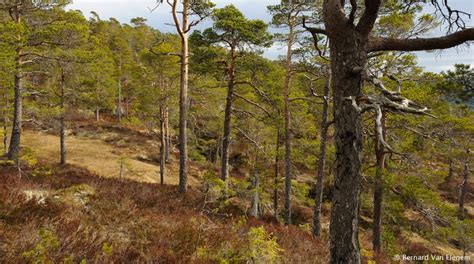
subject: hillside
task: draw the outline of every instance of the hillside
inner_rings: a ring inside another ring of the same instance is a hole
[[[4,238],[0,246],[0,254],[6,263],[45,261],[76,263],[85,260],[89,263],[141,263],[145,262],[164,263],[213,263],[223,258],[236,263],[251,260],[260,263],[276,262],[283,263],[324,263],[328,253],[328,225],[329,207],[323,210],[323,224],[324,236],[320,239],[313,239],[309,228],[312,208],[300,200],[295,210],[301,224],[294,226],[286,226],[268,214],[259,220],[247,216],[249,204],[234,199],[225,203],[216,198],[214,191],[205,192],[203,177],[196,174],[189,192],[184,198],[177,193],[177,175],[172,173],[166,179],[167,186],[160,186],[156,181],[158,167],[152,161],[142,162],[134,159],[144,152],[141,142],[147,136],[131,129],[117,129],[108,123],[91,125],[72,132],[67,141],[71,164],[60,168],[52,158],[58,156],[58,138],[46,131],[30,130],[25,131],[24,146],[37,150],[30,157],[37,156],[39,163],[31,167],[22,167],[21,178],[15,168],[3,160],[0,175],[2,181],[0,192],[2,203],[0,210],[0,235]],[[418,233],[431,224],[419,211],[410,210],[405,213],[405,219],[411,223],[412,230],[401,230],[396,243],[407,254],[434,254],[460,256],[463,252],[449,244],[424,238]],[[364,263],[374,259],[370,249],[371,233],[369,226],[363,224],[361,230]],[[119,157],[126,155],[131,168],[121,180],[118,176]],[[193,171],[204,170],[197,162],[193,162]],[[132,172],[134,168],[149,169],[142,174]],[[447,191],[460,182],[456,180],[449,186],[441,186]],[[474,201],[470,194],[467,206],[471,211]],[[363,215],[363,222],[371,223],[371,215]],[[384,257],[377,259],[382,263],[390,263],[390,259]],[[117,147],[117,141],[110,138],[122,138],[121,147]],[[176,168],[176,158],[167,167]],[[146,145],[153,147],[153,139],[149,138]],[[440,194],[449,197],[451,193],[440,190]]]
[[[0,197],[2,202],[0,209],[0,255],[3,263],[50,263],[87,263],[146,263],[214,263],[221,259],[227,259],[239,263],[245,260],[253,260],[259,263],[267,263],[277,260],[288,263],[298,259],[303,263],[322,263],[327,253],[326,243],[314,240],[309,232],[295,226],[288,227],[271,221],[258,220],[245,218],[243,209],[231,206],[220,208],[218,203],[209,202],[199,189],[191,188],[185,197],[178,195],[176,186],[168,185],[164,186],[132,180],[100,177],[82,168],[72,165],[62,168],[52,167],[46,164],[41,164],[32,169],[24,169],[20,179],[16,169],[6,165],[0,165],[1,171]]]
[[[0,264],[35,263],[213,263],[232,264],[315,263],[345,264],[404,263],[467,263],[474,260],[474,183],[472,179],[474,135],[474,62],[452,55],[453,48],[471,45],[474,40],[473,15],[466,1],[396,1],[368,0],[281,1],[183,0],[152,1],[150,7],[139,1],[123,0],[106,14],[92,9],[109,0],[97,0],[87,9],[74,10],[72,0],[1,0],[0,11]],[[435,58],[446,49],[449,59],[427,67],[422,56]],[[140,8],[147,13],[134,12]]]
[[[73,132],[73,134],[67,136],[66,143],[68,147],[68,160],[70,164],[81,166],[100,176],[110,178],[116,178],[120,177],[120,163],[124,163],[123,173],[122,177],[141,182],[155,183],[159,182],[159,165],[156,159],[157,154],[152,154],[159,151],[159,142],[142,137],[134,138],[126,133],[109,132],[106,130],[99,133],[82,129]],[[40,160],[52,163],[56,162],[59,155],[59,137],[48,133],[30,130],[24,132],[24,137],[25,147],[34,150],[35,154]],[[172,163],[167,168],[167,172],[166,183],[170,184],[177,185],[178,181],[178,168],[176,163]],[[192,173],[189,183],[195,187],[198,183],[197,176],[199,171],[195,169],[196,177]],[[133,140],[142,140],[145,141],[141,144]]]

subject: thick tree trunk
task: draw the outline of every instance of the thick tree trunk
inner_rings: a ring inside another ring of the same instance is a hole
[[[357,31],[352,27],[337,28],[337,34],[330,35],[331,66],[334,100],[335,140],[336,150],[335,179],[330,225],[330,263],[360,263],[360,254],[358,233],[359,223],[360,186],[362,142],[362,124],[360,114],[346,97],[361,95],[362,79],[362,72],[367,60],[365,49],[366,40],[362,39]],[[330,29],[330,23],[326,27]]]
[[[15,160],[19,161],[20,149],[21,138],[22,122],[22,78],[22,53],[23,51],[21,47],[16,48],[15,61],[15,65],[16,69],[14,85],[14,104],[13,121],[12,130],[9,148],[7,156],[10,160]],[[20,24],[21,22],[21,15],[18,5],[14,9],[15,19],[15,23]],[[22,39],[21,34],[18,37],[18,43],[21,43]]]
[[[469,170],[469,163],[467,160],[464,165],[463,180],[463,181],[460,187],[459,209],[458,215],[458,219],[463,220],[464,220],[465,216],[465,210],[464,206],[465,202],[465,198],[467,191],[468,184]],[[468,154],[469,156],[469,152],[468,150]]]
[[[376,171],[374,185],[374,190],[373,227],[373,246],[374,252],[379,253],[381,252],[381,243],[382,221],[382,211],[383,189],[383,173],[385,169],[385,148],[379,139],[377,124],[375,128],[376,139],[375,143],[376,163]],[[386,118],[386,114],[382,111],[382,117],[381,121],[382,125],[382,137],[385,141],[386,135],[386,130],[385,126]]]
[[[224,126],[223,141],[222,145],[221,166],[221,180],[225,181],[226,186],[225,195],[227,195],[228,182],[229,170],[229,157],[231,138],[231,133],[232,111],[234,95],[235,81],[235,71],[236,63],[235,48],[231,46],[231,53],[230,51],[231,60],[229,68],[227,71],[228,77],[226,105],[225,109]]]
[[[329,101],[330,85],[330,81],[331,77],[330,72],[326,78],[324,89],[324,98],[323,105],[322,118],[320,126],[321,127],[320,144],[319,156],[317,172],[317,177],[315,197],[315,203],[313,221],[313,237],[320,237],[321,233],[321,211],[323,194],[324,178],[324,172],[326,160],[326,147],[327,143],[328,123]]]
[[[65,76],[63,72],[61,75],[61,79],[60,90],[61,88],[60,95],[60,104],[61,110],[62,112],[59,120],[60,124],[60,165],[65,165],[66,163],[66,149],[65,136],[66,138],[65,131]]]
[[[277,136],[275,152],[274,173],[274,184],[273,197],[273,201],[274,213],[275,219],[278,219],[278,211],[279,191],[279,173],[280,175],[279,169],[279,165],[280,161],[279,160],[280,154],[279,156],[280,147],[281,135],[280,128],[278,128],[277,132]]]
[[[180,92],[180,99],[179,106],[180,104],[179,123],[179,148],[180,152],[179,187],[179,192],[184,194],[187,190],[188,170],[188,158],[187,135],[187,121],[188,99],[188,90],[189,68],[189,44],[187,32],[188,24],[189,0],[183,0],[182,22],[181,43],[182,47],[181,54],[181,69]]]
[[[358,235],[359,217],[362,140],[362,123],[359,108],[353,105],[349,97],[357,100],[361,96],[362,78],[367,62],[367,52],[396,50],[401,51],[409,51],[439,49],[446,49],[474,39],[474,29],[470,28],[441,37],[435,38],[420,38],[402,39],[369,37],[379,16],[378,12],[383,2],[379,0],[365,1],[365,8],[362,15],[355,26],[354,24],[355,12],[351,13],[348,18],[344,10],[345,1],[327,0],[323,2],[323,10],[324,30],[316,28],[308,28],[314,34],[325,34],[329,37],[333,80],[336,159],[335,170],[335,183],[331,213],[330,234],[330,263],[361,263]],[[352,2],[353,11],[356,11],[357,1]]]
[[[292,172],[291,168],[292,164],[291,159],[291,137],[292,139],[291,130],[290,95],[290,84],[292,73],[292,51],[294,39],[294,27],[290,21],[287,48],[286,67],[286,74],[284,84],[284,115],[285,123],[284,127],[285,131],[285,209],[285,224],[289,225],[291,222],[292,209],[291,208],[292,176]]]
[[[22,125],[22,77],[20,72],[21,70],[17,67],[17,74],[15,75],[14,94],[14,102],[13,123],[11,137],[8,154],[8,158],[12,160],[16,160],[19,158],[20,150],[21,135]],[[18,57],[17,61],[20,62],[20,60]],[[16,54],[20,54],[19,52]]]
[[[166,135],[165,114],[165,107],[160,107],[160,115],[161,113],[160,122],[160,185],[164,185],[165,172],[166,168]]]

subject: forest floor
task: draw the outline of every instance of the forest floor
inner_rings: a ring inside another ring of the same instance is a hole
[[[177,194],[178,172],[178,152],[173,148],[164,187],[158,184],[159,167],[157,162],[159,143],[154,136],[139,130],[107,124],[78,123],[67,133],[68,166],[57,166],[59,158],[59,138],[51,133],[29,128],[24,131],[22,141],[26,150],[32,151],[39,161],[37,165],[24,167],[20,179],[16,168],[0,160],[0,263],[19,263],[39,261],[57,263],[79,263],[82,259],[92,263],[215,263],[225,258],[239,264],[245,259],[259,258],[256,263],[271,263],[272,254],[279,255],[279,263],[325,263],[328,257],[328,227],[330,206],[323,204],[323,239],[314,239],[310,232],[312,209],[309,205],[295,201],[294,215],[298,221],[292,226],[286,226],[276,221],[269,210],[260,220],[246,217],[248,204],[239,199],[223,202],[204,193],[202,182],[204,165],[194,162],[190,163],[189,193],[184,197]],[[428,253],[460,255],[461,251],[449,244],[423,237],[409,230],[403,230],[397,238],[399,249],[407,253]],[[366,214],[361,225],[360,239],[364,263],[374,259],[371,250],[371,216]],[[411,210],[406,217],[413,225],[430,226],[419,212]],[[440,191],[443,197],[455,207],[456,191]],[[119,178],[120,160],[125,160],[126,168],[123,178]],[[456,179],[446,190],[456,190],[460,179]],[[469,218],[472,211],[472,196],[467,202]],[[382,257],[379,263],[391,263],[388,258]],[[300,181],[306,181],[306,177],[300,177]],[[256,228],[263,227],[263,233]],[[277,248],[272,241],[278,242]]]
[[[121,163],[123,167],[122,177],[141,182],[155,183],[159,182],[160,169],[158,164],[147,154],[147,149],[139,144],[135,144],[127,140],[126,136],[117,133],[106,131],[99,133],[88,133],[84,130],[78,133],[67,135],[66,139],[67,153],[67,160],[70,164],[79,166],[99,175],[108,178],[120,178]],[[23,145],[34,151],[36,156],[41,160],[52,163],[57,162],[60,156],[59,149],[59,137],[48,133],[31,130],[26,130],[23,135]],[[179,169],[176,162],[172,162],[166,166],[166,176],[165,183],[177,186],[178,182]],[[191,166],[191,176],[188,180],[190,185],[195,186],[199,184],[198,178],[193,176],[199,172],[199,168]],[[158,142],[151,140],[147,140],[148,148],[159,148]]]
[[[140,182],[128,179],[104,178],[72,164],[62,167],[39,163],[34,168],[24,167],[20,178],[16,167],[0,162],[0,248],[0,263],[219,263],[223,260],[228,260],[232,263],[244,263],[249,260],[259,263],[324,263],[327,258],[327,241],[314,239],[309,230],[295,226],[286,226],[267,217],[262,220],[247,218],[244,209],[210,199],[199,189],[191,186],[185,196],[178,194],[177,186]]]

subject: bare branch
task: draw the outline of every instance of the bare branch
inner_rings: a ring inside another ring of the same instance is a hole
[[[326,30],[319,28],[312,27],[308,27],[306,24],[306,17],[303,17],[303,28],[305,28],[307,30],[312,34],[319,34],[328,35],[328,32]]]
[[[244,131],[238,127],[236,127],[236,128],[246,139],[252,143],[259,149],[263,149],[263,146],[259,144],[256,140],[253,139],[249,136]]]
[[[385,140],[383,135],[384,135],[382,120],[383,114],[382,110],[380,106],[381,105],[374,105],[374,109],[376,110],[376,118],[375,118],[377,129],[377,136],[379,141],[385,148],[394,153],[395,153],[399,154],[395,151],[393,149]]]
[[[464,43],[470,41],[474,41],[474,28],[468,28],[442,37],[428,38],[401,39],[389,38],[371,38],[369,42],[369,52],[382,51],[391,51],[389,50],[398,51],[417,51],[424,50],[445,49],[453,47]]]

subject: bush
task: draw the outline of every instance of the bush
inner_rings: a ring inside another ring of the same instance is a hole
[[[60,246],[59,240],[55,234],[52,231],[44,229],[40,229],[39,234],[41,239],[40,243],[36,245],[34,249],[22,253],[23,258],[27,261],[33,263],[54,263],[52,258],[48,255],[53,251],[56,251]]]
[[[263,226],[258,227],[252,227],[247,231],[243,237],[243,239],[229,240],[222,244],[220,248],[216,251],[206,247],[199,247],[197,253],[199,258],[205,261],[209,261],[215,263],[220,263],[224,264],[231,263],[277,263],[283,251],[278,244],[273,234],[267,232]],[[243,227],[245,223],[245,219],[242,219],[232,226],[234,232],[238,233]]]
[[[271,234],[267,233],[264,227],[255,227],[250,229],[247,235],[247,238],[249,242],[249,246],[247,254],[248,259],[253,263],[274,263],[279,259],[279,255],[282,251],[277,242],[275,237]]]

